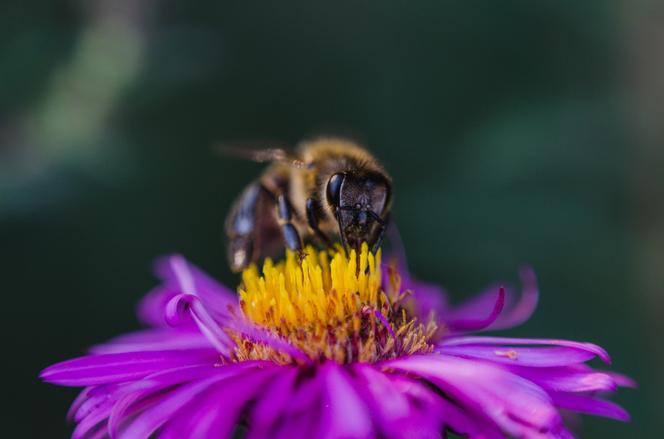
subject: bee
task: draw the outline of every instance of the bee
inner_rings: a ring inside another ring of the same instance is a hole
[[[359,249],[364,241],[375,252],[382,240],[389,222],[392,193],[392,181],[382,165],[363,147],[352,141],[340,138],[319,138],[301,143],[292,154],[280,148],[241,153],[257,162],[271,162],[259,178],[247,186],[234,203],[226,219],[225,228],[228,239],[228,257],[232,271],[241,271],[253,262],[284,247],[303,255],[304,240],[316,240],[321,244],[329,247],[334,245],[333,237],[338,235],[344,250]]]

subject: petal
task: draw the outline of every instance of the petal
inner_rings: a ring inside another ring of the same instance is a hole
[[[409,379],[400,377],[391,377],[375,369],[371,366],[358,364],[353,367],[356,378],[356,387],[363,396],[374,419],[374,423],[382,432],[383,436],[397,439],[439,437],[443,427],[442,399],[419,383]]]
[[[234,343],[222,329],[219,324],[208,311],[201,300],[197,296],[185,293],[177,295],[170,300],[166,306],[165,314],[167,322],[175,326],[187,318],[192,318],[200,331],[217,350],[220,353],[225,354],[234,347]]]
[[[105,433],[102,422],[107,418],[112,408],[113,404],[113,400],[107,400],[84,418],[78,423],[72,434],[72,439],[78,439],[90,437],[92,435],[99,434],[99,428]]]
[[[284,418],[279,429],[272,435],[254,437],[253,439],[259,438],[264,439],[304,439],[317,438],[319,433],[316,431],[319,427],[319,417],[314,415],[318,414],[318,407],[312,407],[309,413],[301,413]]]
[[[619,387],[637,388],[638,384],[631,378],[625,375],[619,373],[613,372],[606,372],[616,383]]]
[[[324,387],[323,422],[320,436],[326,438],[368,438],[373,436],[371,419],[364,403],[354,388],[345,371],[335,363],[327,362],[320,371],[324,381]]]
[[[446,426],[458,434],[467,436],[471,438],[486,439],[504,439],[504,436],[495,424],[487,420],[483,417],[463,409],[454,403],[441,397],[441,412]]]
[[[229,437],[236,425],[244,407],[249,401],[255,398],[268,379],[272,378],[274,374],[279,372],[281,368],[277,365],[264,369],[255,368],[241,375],[227,379],[215,385],[173,415],[158,436],[160,439],[199,438],[220,438]]]
[[[95,387],[88,394],[88,398],[82,403],[74,413],[72,418],[75,422],[79,422],[110,400],[115,400],[115,396],[118,392],[118,384],[110,384]]]
[[[382,269],[383,276],[382,281],[383,286],[391,284],[391,276],[397,276],[400,280],[400,290],[404,291],[408,290],[412,292],[412,299],[409,303],[414,309],[416,314],[422,319],[427,319],[432,313],[439,318],[447,313],[448,305],[447,294],[441,287],[437,285],[420,281],[412,277],[401,260],[396,260],[396,269],[394,264],[383,264]],[[389,256],[384,259],[390,261]]]
[[[162,398],[155,404],[148,408],[137,416],[126,428],[122,433],[122,437],[133,438],[147,438],[176,413],[180,409],[214,384],[226,378],[224,377],[213,376],[203,380],[198,380],[182,386],[171,392]]]
[[[630,420],[630,416],[623,408],[612,402],[589,396],[573,394],[562,392],[550,392],[553,401],[558,407],[577,412],[605,417],[626,422]]]
[[[157,327],[166,327],[170,326],[165,318],[165,311],[167,303],[174,297],[180,294],[177,288],[167,285],[160,285],[153,289],[140,300],[137,309],[137,313],[140,321],[148,326]],[[193,321],[188,324],[193,325]]]
[[[445,315],[448,308],[448,303],[447,294],[444,289],[437,285],[418,280],[409,273],[405,249],[396,226],[392,222],[387,232],[389,236],[389,242],[395,247],[382,259],[388,263],[383,264],[382,271],[383,276],[382,285],[389,285],[391,276],[398,276],[400,280],[401,291],[409,290],[412,291],[412,300],[408,302],[414,309],[415,313],[422,320],[428,319],[432,313],[439,318]]]
[[[168,284],[178,286],[180,293],[195,295],[201,299],[207,307],[222,315],[227,315],[229,307],[234,308],[237,304],[237,296],[233,291],[223,286],[194,265],[188,262],[182,255],[175,254],[159,258],[155,265],[155,273]]]
[[[439,286],[434,284],[428,283],[404,276],[402,278],[401,287],[402,291],[409,290],[413,292],[411,304],[413,302],[417,314],[423,320],[429,318],[432,312],[438,319],[446,315],[448,309],[447,294],[445,290]]]
[[[517,326],[528,320],[535,310],[539,299],[539,294],[536,277],[533,270],[529,267],[523,267],[520,272],[523,288],[520,299],[517,302],[513,293],[508,289],[506,292],[506,303],[505,308],[492,324],[482,329],[487,330],[505,329]],[[488,288],[483,292],[466,302],[460,305],[452,307],[445,316],[445,320],[451,321],[472,319],[479,315],[487,315],[494,305],[496,292],[500,287],[498,286],[493,286]]]
[[[155,273],[164,283],[151,291],[139,304],[138,313],[141,320],[152,326],[167,326],[164,316],[167,303],[175,296],[181,294],[191,294],[200,298],[208,309],[215,318],[229,315],[229,310],[237,307],[237,297],[234,292],[223,286],[188,261],[183,256],[175,254],[162,257],[155,262]]]
[[[95,354],[101,354],[142,351],[194,349],[213,348],[210,342],[195,328],[188,329],[182,328],[175,329],[169,328],[158,328],[134,332],[117,337],[110,340],[103,344],[94,346],[90,349],[90,353]]]
[[[193,365],[214,364],[218,358],[217,354],[210,350],[175,351],[159,351],[120,353],[87,356],[61,362],[44,369],[40,374],[41,378],[50,383],[69,386],[86,386],[136,380],[152,373],[182,366]]]
[[[505,301],[505,290],[503,287],[499,287],[493,307],[490,310],[490,314],[483,318],[477,319],[477,314],[471,318],[462,318],[455,320],[446,320],[445,324],[452,332],[475,331],[487,328],[494,323],[503,309]]]
[[[152,374],[139,381],[125,385],[122,389],[122,396],[118,398],[109,416],[108,425],[108,432],[110,437],[115,438],[122,422],[142,406],[147,406],[150,398],[165,389],[196,380],[200,381],[213,375],[222,378],[238,372],[236,367],[217,367],[211,364],[201,366],[188,366]]]
[[[604,349],[597,345],[589,343],[555,339],[508,338],[500,337],[479,337],[470,336],[466,337],[452,337],[445,339],[438,344],[441,350],[451,346],[470,345],[503,345],[507,346],[512,345],[549,345],[570,348],[589,353],[599,357],[606,363],[610,363],[610,358],[608,354]],[[501,350],[507,349],[502,346]]]
[[[580,365],[575,366],[559,367],[534,367],[510,366],[509,370],[514,373],[533,382],[548,391],[580,392],[603,391],[612,391],[617,388],[617,384],[610,374],[595,371],[588,367]]]
[[[462,358],[484,360],[490,361],[496,363],[534,367],[542,367],[563,366],[581,363],[592,359],[595,355],[587,351],[573,348],[563,347],[540,347],[536,348],[530,347],[499,346],[460,345],[462,346],[442,346],[437,352],[448,355],[453,355]]]
[[[193,401],[200,400],[199,396],[219,382],[230,382],[247,373],[265,368],[269,363],[262,361],[249,361],[242,363],[235,363],[208,370],[207,376],[197,377],[190,373],[188,377],[192,380],[162,395],[161,390],[172,388],[172,385],[182,379],[182,370],[169,373],[156,374],[141,382],[135,383],[137,394],[128,394],[125,399],[118,402],[109,420],[109,432],[112,438],[123,421],[128,420],[128,424],[120,432],[119,436],[123,438],[141,437],[148,437],[176,414],[181,409]],[[140,387],[147,387],[146,391],[141,392]],[[140,411],[138,415],[134,417],[129,416]]]
[[[555,431],[561,427],[561,419],[546,392],[531,382],[490,364],[443,355],[417,355],[412,357],[384,362],[386,367],[421,376],[440,388],[440,390],[478,417],[492,421],[508,434],[519,437],[526,436],[534,437],[542,432]]]
[[[369,366],[358,364],[353,369],[355,373],[361,380],[362,386],[356,386],[360,389],[366,389],[370,397],[366,399],[371,403],[372,412],[380,413],[381,421],[388,423],[407,415],[410,409],[410,403],[404,394],[397,391],[391,380],[383,373],[376,370]]]
[[[90,391],[95,387],[86,387],[81,391],[72,404],[67,413],[66,418],[69,422],[74,419],[75,414],[81,406],[90,396]]]
[[[498,318],[495,323],[488,328],[493,330],[502,329],[506,329],[518,326],[527,321],[532,315],[536,309],[539,301],[539,290],[536,276],[534,270],[528,266],[523,266],[520,271],[520,276],[523,287],[519,301],[517,302]]]
[[[322,396],[322,390],[324,383],[324,378],[318,369],[312,369],[311,375],[305,374],[298,377],[298,383],[290,394],[290,401],[283,410],[283,414],[275,430],[265,433],[261,431],[251,432],[256,434],[252,439],[260,438],[271,439],[296,439],[301,438],[306,439],[320,436],[321,411],[323,407]]]
[[[269,387],[267,387],[252,409],[250,416],[252,428],[248,437],[271,437],[270,433],[279,419],[283,414],[294,393],[295,381],[298,375],[298,369],[293,367],[284,366],[282,373],[274,379]]]

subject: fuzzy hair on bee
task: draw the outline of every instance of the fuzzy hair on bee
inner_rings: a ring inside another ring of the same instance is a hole
[[[225,231],[228,238],[228,257],[232,271],[241,271],[253,262],[284,247],[302,254],[305,240],[314,240],[324,246],[333,246],[336,237],[346,250],[353,249],[359,250],[364,241],[375,252],[383,239],[389,220],[392,197],[392,181],[382,165],[362,146],[350,140],[332,137],[323,137],[303,142],[292,152],[281,149],[269,149],[257,151],[241,151],[239,155],[261,162],[271,162],[261,175],[246,187],[234,203],[226,219]]]

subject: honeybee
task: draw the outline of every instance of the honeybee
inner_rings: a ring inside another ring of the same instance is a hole
[[[257,162],[272,162],[257,180],[248,185],[235,202],[226,219],[225,228],[228,239],[228,256],[231,269],[237,272],[263,256],[274,252],[283,246],[302,255],[305,240],[315,239],[325,246],[333,246],[333,236],[338,236],[344,249],[359,249],[364,241],[375,252],[384,236],[389,220],[392,195],[392,181],[384,168],[365,148],[354,142],[339,138],[320,138],[302,142],[292,154],[280,148],[243,153]]]

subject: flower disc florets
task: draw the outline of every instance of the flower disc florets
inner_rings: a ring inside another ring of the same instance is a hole
[[[339,363],[370,362],[411,354],[429,352],[434,348],[430,341],[437,328],[432,318],[425,323],[410,315],[402,301],[404,296],[399,294],[398,279],[394,277],[386,293],[381,284],[381,253],[372,254],[365,243],[358,256],[354,250],[347,255],[342,249],[331,251],[319,251],[309,247],[302,259],[292,252],[287,252],[286,259],[275,264],[270,258],[265,261],[261,275],[255,265],[242,272],[242,285],[238,288],[241,311],[248,320],[283,338],[314,360],[330,359]],[[244,339],[239,335],[234,335],[237,345],[235,360],[242,361],[252,359],[267,359],[280,362],[291,362],[290,356],[265,345]]]

